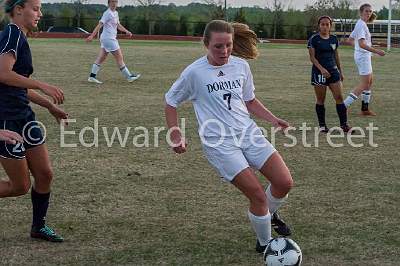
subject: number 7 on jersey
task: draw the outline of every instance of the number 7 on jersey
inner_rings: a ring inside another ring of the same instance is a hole
[[[228,110],[231,110],[231,98],[232,94],[231,93],[227,93],[223,95],[223,99],[226,100],[227,100],[228,108]]]

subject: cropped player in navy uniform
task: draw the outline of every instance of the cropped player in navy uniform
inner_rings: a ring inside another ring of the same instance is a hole
[[[5,11],[10,17],[10,23],[4,29],[0,35],[0,124],[2,131],[0,141],[0,162],[8,176],[8,180],[0,180],[0,198],[7,197],[14,197],[26,194],[31,187],[30,172],[33,176],[34,180],[31,192],[31,196],[33,208],[33,215],[31,231],[31,237],[56,242],[62,242],[63,238],[55,233],[52,229],[45,224],[45,219],[49,203],[50,193],[50,188],[53,176],[52,170],[45,141],[29,103],[32,102],[46,108],[58,121],[67,118],[67,114],[55,104],[63,103],[64,95],[62,90],[54,86],[29,78],[33,71],[31,52],[26,35],[35,28],[42,15],[40,0],[6,0],[4,5]],[[53,99],[53,103],[43,96],[35,91],[40,91]]]
[[[324,104],[326,95],[326,88],[329,87],[336,102],[336,108],[340,122],[340,126],[344,132],[348,132],[352,129],[347,125],[347,109],[343,102],[342,87],[343,76],[341,68],[338,50],[339,43],[337,37],[329,33],[332,25],[332,19],[327,16],[321,16],[318,21],[319,32],[315,34],[309,39],[308,44],[310,59],[313,64],[311,78],[311,83],[314,87],[316,96],[316,105],[315,107],[321,132],[328,132],[329,130],[326,124],[325,117],[325,108]]]

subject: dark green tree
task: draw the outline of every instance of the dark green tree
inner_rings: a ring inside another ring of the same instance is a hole
[[[188,33],[188,20],[186,16],[184,15],[183,14],[180,18],[179,25],[179,35],[182,36],[186,36]]]
[[[283,16],[284,12],[284,8],[282,2],[278,0],[274,0],[273,3],[273,19],[271,29],[273,39],[282,38],[284,38],[284,34],[285,34],[283,26],[284,24],[284,18]]]
[[[235,22],[238,22],[247,24],[246,15],[246,14],[243,8],[240,8],[236,13],[234,19]]]

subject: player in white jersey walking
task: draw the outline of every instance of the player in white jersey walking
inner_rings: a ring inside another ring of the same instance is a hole
[[[372,52],[380,56],[385,56],[385,51],[372,47],[371,35],[369,30],[367,24],[373,22],[376,18],[376,14],[372,10],[372,6],[368,3],[360,6],[360,19],[358,20],[354,29],[349,38],[354,41],[355,48],[354,57],[359,73],[361,79],[359,84],[349,95],[344,102],[347,108],[362,94],[362,102],[361,115],[366,116],[375,116],[376,114],[369,109],[369,103],[371,98],[371,94],[373,77],[373,73],[371,60]]]
[[[94,83],[100,84],[103,83],[96,78],[97,74],[100,69],[101,64],[104,62],[107,57],[108,53],[111,53],[114,57],[119,68],[123,75],[127,80],[129,82],[136,80],[140,77],[140,74],[135,74],[131,73],[125,64],[122,52],[119,45],[117,38],[117,30],[124,32],[129,36],[132,36],[132,33],[120,24],[117,10],[118,0],[108,0],[108,9],[104,13],[98,24],[90,36],[88,36],[86,40],[89,42],[97,35],[101,28],[103,28],[103,31],[100,37],[101,49],[97,58],[95,62],[92,66],[91,72],[88,81]]]
[[[165,111],[168,128],[172,129],[171,138],[176,153],[182,153],[186,151],[186,143],[178,126],[177,106],[186,101],[192,101],[199,124],[199,134],[201,138],[204,153],[208,160],[225,180],[230,182],[238,188],[250,201],[248,216],[257,237],[256,251],[263,252],[271,237],[271,223],[277,233],[283,235],[290,235],[290,228],[277,216],[276,211],[284,202],[290,189],[294,184],[290,173],[282,158],[272,145],[266,140],[261,131],[250,117],[250,113],[282,129],[288,127],[288,123],[272,114],[255,96],[253,79],[249,64],[243,58],[249,59],[257,57],[258,53],[256,46],[257,39],[255,33],[249,29],[247,25],[215,20],[207,24],[204,34],[204,44],[207,49],[207,54],[188,66],[167,93],[165,97],[166,103]],[[259,170],[271,183],[264,192],[264,190],[253,169]]]

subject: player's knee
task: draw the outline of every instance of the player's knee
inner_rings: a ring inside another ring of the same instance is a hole
[[[35,178],[35,182],[40,185],[45,186],[46,186],[50,185],[53,179],[53,172],[51,168],[47,168],[40,171]]]
[[[103,55],[99,57],[96,63],[99,64],[101,64],[106,60],[107,56],[108,55]]]
[[[31,183],[29,179],[27,179],[22,182],[17,184],[14,183],[12,186],[12,196],[21,196],[27,194],[31,186]]]
[[[335,96],[335,100],[337,104],[343,103],[344,100],[342,95],[338,95],[340,96]]]
[[[279,184],[279,189],[282,193],[283,194],[287,194],[293,188],[294,184],[293,180],[290,174],[289,174],[283,178]]]
[[[252,204],[253,204],[259,207],[266,207],[267,205],[267,199],[265,195],[265,192],[261,189],[260,189],[253,193],[253,194],[250,200]]]

